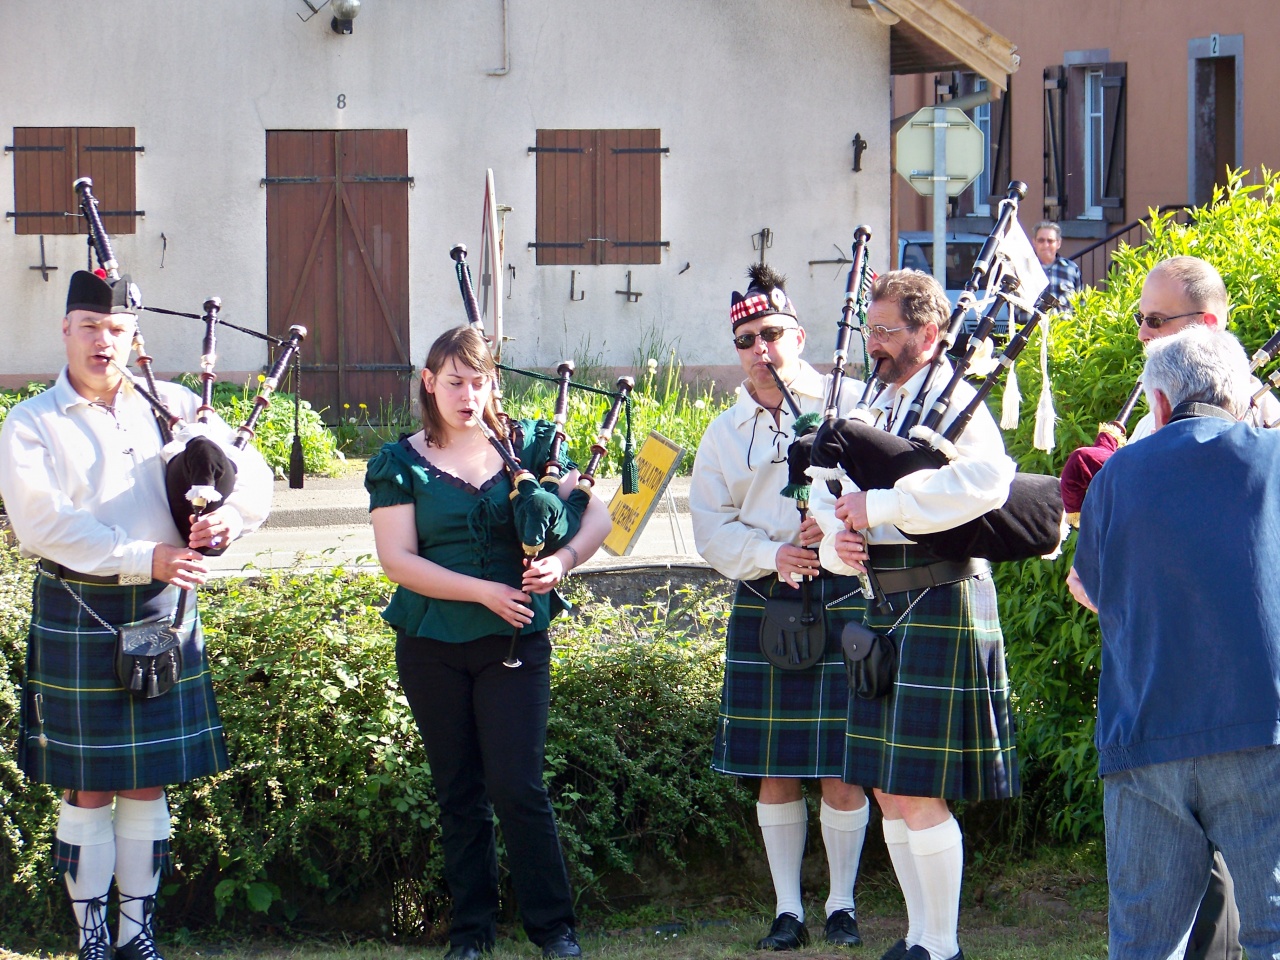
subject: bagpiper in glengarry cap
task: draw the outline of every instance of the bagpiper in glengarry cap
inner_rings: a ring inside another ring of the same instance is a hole
[[[82,270],[74,272],[69,284],[66,308],[67,315],[75,310],[86,310],[98,313],[126,313],[135,314],[141,306],[140,290],[127,274],[112,282],[92,272]]]
[[[769,315],[781,315],[790,317],[798,322],[798,316],[793,303],[785,292],[786,277],[778,273],[769,265],[757,263],[748,268],[748,276],[751,281],[745,294],[736,291],[732,294],[730,318],[734,331],[741,324],[750,320]]]

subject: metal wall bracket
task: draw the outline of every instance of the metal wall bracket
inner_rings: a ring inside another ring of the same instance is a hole
[[[853,153],[853,172],[861,172],[861,162],[863,153],[868,146],[868,142],[862,138],[860,132],[856,132],[852,141]]]
[[[576,291],[576,278],[577,270],[571,270],[571,277],[570,302],[576,302],[585,299],[585,290],[579,295],[575,295]]]
[[[615,293],[626,297],[629,303],[635,303],[642,296],[641,292],[632,289],[632,271],[628,270],[626,276],[626,290],[615,290]]]
[[[29,267],[30,270],[39,270],[42,275],[42,279],[47,283],[49,279],[49,273],[58,269],[57,265],[49,265],[46,258],[44,235],[39,235],[40,263]]]
[[[773,233],[771,229],[767,227],[763,227],[760,231],[752,235],[752,248],[760,253],[759,263],[764,264],[765,260],[765,251],[772,247],[773,237]]]

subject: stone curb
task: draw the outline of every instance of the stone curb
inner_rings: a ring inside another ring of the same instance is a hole
[[[353,478],[307,478],[301,490],[290,489],[285,481],[276,481],[272,511],[263,528],[282,528],[344,526],[360,526],[368,523],[368,501],[361,475]],[[669,488],[678,511],[688,512],[689,477],[676,477]],[[607,478],[597,483],[597,494],[608,503],[619,485],[617,478]],[[663,511],[660,504],[655,513],[661,515]]]

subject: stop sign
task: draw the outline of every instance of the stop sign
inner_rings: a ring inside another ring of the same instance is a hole
[[[955,197],[969,186],[984,169],[986,152],[985,138],[982,132],[961,109],[947,107],[944,111],[946,124],[945,171],[947,177],[946,194]],[[895,134],[896,159],[895,168],[920,195],[931,196],[934,191],[933,171],[935,146],[934,139],[935,107],[925,107],[918,111]]]

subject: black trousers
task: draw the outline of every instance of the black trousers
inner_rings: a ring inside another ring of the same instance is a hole
[[[1239,940],[1240,918],[1234,895],[1234,885],[1221,853],[1215,850],[1209,885],[1199,907],[1183,960],[1240,960],[1243,954]]]
[[[550,644],[545,631],[521,637],[517,651],[523,665],[514,669],[503,666],[511,636],[491,636],[456,644],[398,634],[396,653],[400,681],[424,741],[441,812],[441,827],[446,879],[453,902],[450,945],[490,947],[495,941],[499,894],[494,813],[501,824],[522,923],[530,940],[539,946],[575,927],[571,891],[550,800],[542,781],[550,690],[549,679]]]

